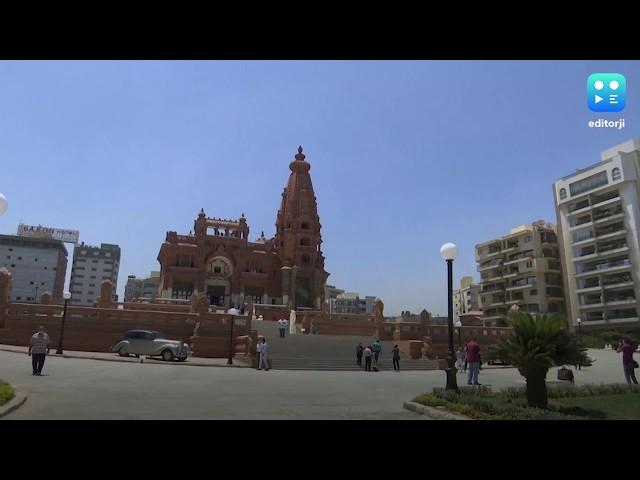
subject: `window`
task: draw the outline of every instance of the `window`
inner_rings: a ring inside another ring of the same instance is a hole
[[[311,244],[311,243],[310,239],[306,238],[301,238],[300,241],[300,245],[303,246],[310,246]]]
[[[36,258],[33,260],[36,262],[39,260]]]
[[[604,171],[597,174],[591,176],[579,181],[573,183],[569,185],[571,197],[585,192],[608,184],[607,172]]]
[[[81,250],[81,255],[86,255],[87,253],[87,251],[85,250]]]
[[[21,258],[19,255],[18,260],[22,260],[22,256]]]
[[[94,275],[90,276],[90,279],[95,279],[96,277],[97,276]]]
[[[620,179],[621,177],[621,172],[619,167],[615,167],[612,171],[612,180],[615,181]]]
[[[106,252],[105,255],[107,257],[111,257],[111,252]]]
[[[301,229],[306,230],[310,229],[309,228],[309,224],[307,223],[302,223],[301,225]]]
[[[92,263],[98,263],[98,260],[94,260],[96,259],[92,260]]]
[[[95,284],[91,283],[90,282],[89,287],[95,287]]]
[[[532,236],[526,236],[524,240],[525,243],[530,243],[532,240]]]
[[[19,295],[17,298],[16,296],[16,300],[21,300],[21,298]]]
[[[91,271],[97,271],[97,269],[95,268],[91,268]]]
[[[531,289],[529,293],[530,293],[530,296],[537,296],[538,292],[537,293],[537,289]]]
[[[89,295],[94,295],[94,292],[93,291],[89,291],[88,294]]]
[[[526,262],[526,268],[532,268],[532,262],[528,261],[530,262]]]
[[[11,256],[9,255],[7,255],[7,259],[11,259]]]
[[[11,264],[11,267],[14,268],[15,268],[15,264]]]
[[[567,195],[566,189],[565,188],[561,188],[559,192],[560,198],[562,200],[566,199]]]
[[[32,281],[30,281],[30,285],[33,285],[35,283]]]

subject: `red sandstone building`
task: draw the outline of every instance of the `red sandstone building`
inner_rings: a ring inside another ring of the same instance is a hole
[[[180,235],[173,231],[168,232],[157,257],[161,265],[160,293],[162,298],[189,299],[194,292],[205,292],[211,304],[226,307],[250,302],[261,304],[288,305],[290,301],[294,308],[309,308],[320,309],[324,301],[324,287],[329,274],[324,269],[324,258],[321,248],[321,226],[317,212],[317,204],[309,171],[310,166],[300,148],[289,166],[291,172],[287,185],[282,194],[281,206],[277,214],[275,238],[267,239],[263,235],[254,242],[249,242],[249,227],[243,213],[239,220],[229,220],[209,218],[202,209],[194,223],[194,234]]]

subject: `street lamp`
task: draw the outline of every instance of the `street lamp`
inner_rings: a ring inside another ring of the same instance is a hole
[[[440,254],[447,264],[448,280],[448,349],[446,375],[446,390],[458,391],[456,376],[455,359],[453,335],[453,278],[452,265],[458,253],[458,249],[455,244],[448,242],[443,245],[440,249]]]
[[[234,325],[234,316],[240,313],[236,308],[231,308],[226,312],[231,315],[230,320],[229,348],[229,354],[228,358],[227,365],[233,365],[234,343],[233,333]]]
[[[63,293],[64,301],[64,305],[63,314],[60,333],[58,349],[57,348],[56,354],[61,355],[63,354],[63,338],[67,307],[69,299],[71,298],[71,293],[67,291]]]
[[[7,211],[8,207],[8,202],[6,197],[1,193],[0,194],[0,215],[4,214]]]
[[[577,318],[576,321],[576,322],[578,326],[578,336],[580,339],[581,341],[581,325],[582,321],[581,318]],[[581,366],[579,362],[577,366],[578,370],[581,370]]]
[[[461,320],[458,319],[455,324],[458,330],[458,346],[461,347],[461,330],[462,324]]]

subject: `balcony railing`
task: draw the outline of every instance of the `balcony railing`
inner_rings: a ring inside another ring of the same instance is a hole
[[[585,273],[593,271],[600,270],[622,266],[631,265],[631,260],[627,259],[622,260],[593,265],[584,266],[579,273]]]

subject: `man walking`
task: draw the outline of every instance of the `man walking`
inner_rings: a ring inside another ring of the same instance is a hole
[[[257,369],[261,370],[263,369],[266,371],[270,370],[269,369],[268,359],[267,352],[267,346],[266,339],[263,337],[260,344],[260,353],[259,368]]]
[[[381,344],[379,339],[374,342],[373,347],[374,361],[376,366],[378,365],[381,352]]]
[[[49,335],[44,331],[44,327],[40,325],[38,332],[34,334],[31,338],[28,355],[32,357],[32,363],[33,375],[40,376],[44,365],[46,356],[49,352]]]
[[[631,342],[629,338],[624,338],[624,340],[618,344],[617,352],[623,354],[623,369],[626,380],[628,384],[634,383],[635,384],[639,384],[635,376],[635,368],[637,368],[637,364],[633,358],[633,354],[636,349],[634,345]]]
[[[280,338],[285,338],[285,329],[286,331],[285,320],[282,318],[281,317],[278,321],[278,328],[280,336]]]
[[[360,368],[362,365],[362,360],[364,348],[362,344],[362,342],[361,342],[357,345],[356,350],[357,364]]]
[[[400,354],[400,350],[398,345],[397,344],[393,347],[392,351],[392,355],[394,371],[400,371],[399,366]]]
[[[476,340],[475,336],[467,345],[466,359],[467,359],[469,371],[467,384],[472,385],[480,385],[478,382],[478,377],[480,365],[480,347]]]
[[[371,346],[367,346],[364,350],[365,366],[365,371],[367,371],[371,372],[372,360],[372,351]]]

